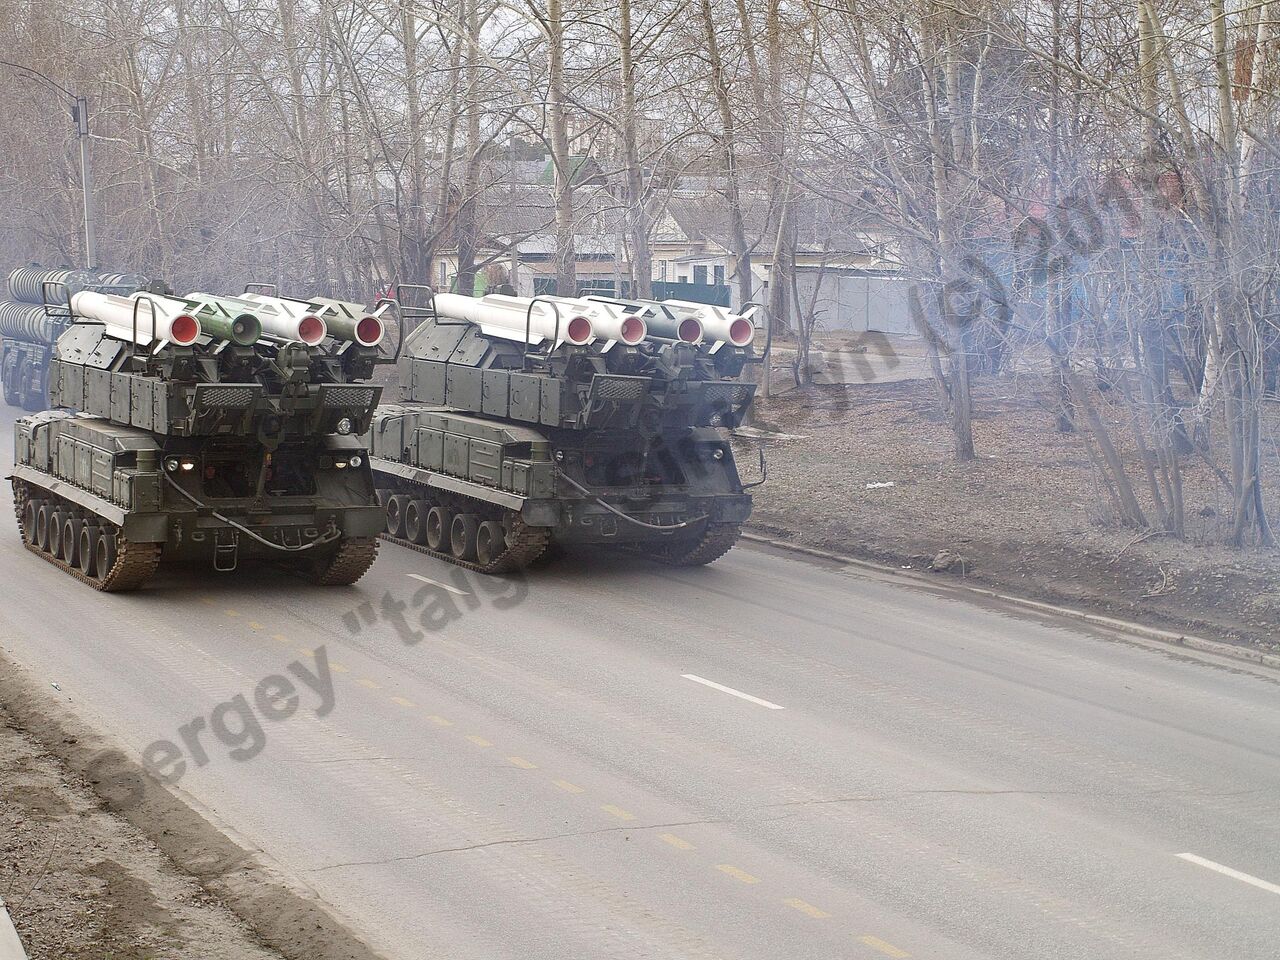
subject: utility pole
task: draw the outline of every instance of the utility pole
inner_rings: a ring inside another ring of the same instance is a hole
[[[86,97],[76,96],[72,116],[76,123],[80,149],[81,176],[83,199],[83,220],[86,266],[90,269],[97,268],[96,238],[93,211],[93,184],[90,160],[88,110]]]
[[[90,159],[89,138],[89,118],[86,98],[74,94],[42,73],[29,67],[0,59],[0,65],[9,66],[43,83],[72,101],[71,113],[79,142],[83,207],[84,252],[87,268],[93,269],[97,268],[96,236],[93,209],[93,184]]]

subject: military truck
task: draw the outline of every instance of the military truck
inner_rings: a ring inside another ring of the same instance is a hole
[[[13,271],[8,278],[9,298],[0,301],[0,380],[5,403],[31,411],[46,409],[48,399],[48,371],[55,341],[66,328],[66,322],[50,315],[43,304],[43,291],[46,284],[56,283],[73,292],[89,289],[127,295],[140,290],[165,291],[145,278],[127,274],[105,274],[98,271],[63,268],[51,270],[33,264]]]
[[[142,587],[161,562],[197,560],[227,572],[249,557],[278,559],[323,585],[353,584],[372,564],[384,518],[361,437],[368,429],[382,389],[366,381],[379,359],[378,350],[334,335],[314,345],[264,333],[258,313],[199,298],[175,298],[143,292],[124,297],[55,283],[47,307],[52,318],[68,326],[55,345],[49,376],[51,410],[20,419],[15,426],[14,502],[23,539],[29,550],[98,590],[121,591]]]
[[[713,562],[736,543],[752,502],[735,464],[728,432],[745,418],[756,388],[740,379],[745,367],[760,358],[753,351],[755,307],[742,314],[699,304],[584,298],[467,297],[418,291],[416,308],[400,301],[406,322],[416,322],[398,363],[402,401],[378,407],[368,440],[376,483],[386,510],[386,538],[481,573],[503,573],[531,564],[551,542],[620,547],[675,566]]]

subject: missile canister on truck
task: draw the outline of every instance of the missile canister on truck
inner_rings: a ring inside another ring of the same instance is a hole
[[[67,295],[87,290],[124,294],[145,290],[163,293],[163,287],[139,276],[124,274],[107,274],[92,270],[52,269],[33,265],[16,269],[8,277],[9,299],[0,300],[0,377],[5,403],[32,411],[46,409],[48,394],[48,370],[56,340],[67,327],[66,319],[50,312],[44,306],[45,291],[56,288]]]
[[[60,318],[70,325],[56,343],[49,377],[52,410],[23,418],[15,426],[14,500],[26,547],[100,591],[140,588],[162,561],[195,560],[229,571],[245,558],[275,558],[324,585],[353,584],[373,563],[383,520],[363,441],[382,388],[368,383],[378,350],[331,340],[316,346],[282,339],[249,340],[258,321],[250,312],[234,313],[195,299],[136,294],[132,298],[63,289],[57,298],[71,304]]]
[[[672,565],[701,565],[719,558],[734,545],[752,505],[735,465],[727,431],[741,423],[754,396],[754,385],[739,380],[746,364],[754,361],[752,317],[735,314],[710,326],[733,330],[733,340],[710,337],[696,305],[587,299],[487,297],[477,299],[440,294],[417,314],[401,305],[405,319],[419,320],[398,361],[403,402],[378,407],[369,437],[375,480],[387,511],[387,538],[480,572],[500,574],[533,562],[552,539],[566,544],[617,545]]]

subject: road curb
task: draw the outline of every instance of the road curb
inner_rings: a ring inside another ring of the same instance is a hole
[[[1115,630],[1167,646],[1196,651],[1273,669],[1280,670],[1280,656],[1223,641],[1213,640],[1191,634],[1169,631],[1057,604],[1031,599],[959,582],[926,577],[912,570],[904,570],[885,564],[807,546],[782,539],[744,531],[741,539],[806,556],[870,570],[918,585],[959,591],[1042,613],[1050,613]]]
[[[4,901],[0,898],[0,960],[27,960],[27,955],[9,915]]]

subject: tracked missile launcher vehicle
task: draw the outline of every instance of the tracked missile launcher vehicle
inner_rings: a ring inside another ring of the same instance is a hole
[[[0,381],[6,403],[30,411],[45,410],[48,402],[48,372],[55,343],[67,326],[65,319],[50,315],[43,303],[43,290],[47,284],[55,283],[72,292],[88,290],[126,295],[141,291],[164,293],[163,286],[136,275],[106,274],[94,270],[46,269],[35,264],[15,270],[8,278],[8,298],[0,301]]]
[[[620,547],[675,566],[709,564],[734,546],[752,503],[735,465],[728,432],[744,420],[755,389],[740,379],[746,365],[756,361],[752,316],[690,303],[488,296],[480,299],[423,293],[418,311],[401,302],[402,316],[418,325],[405,341],[398,368],[403,401],[378,407],[369,437],[374,474],[387,514],[386,538],[479,572],[500,573],[526,566],[552,542]]]
[[[264,331],[263,317],[300,312],[289,300],[256,310],[201,295],[181,299],[140,292],[128,297],[72,288],[63,282],[46,284],[45,298],[50,317],[68,327],[54,346],[49,378],[51,410],[20,419],[15,426],[14,500],[22,536],[29,550],[100,591],[122,591],[140,588],[162,562],[190,560],[227,572],[249,557],[279,560],[324,585],[351,584],[371,566],[384,521],[361,437],[368,429],[382,389],[367,382],[378,359],[378,348],[331,335],[312,343]],[[367,331],[383,329],[377,317],[360,317]]]

